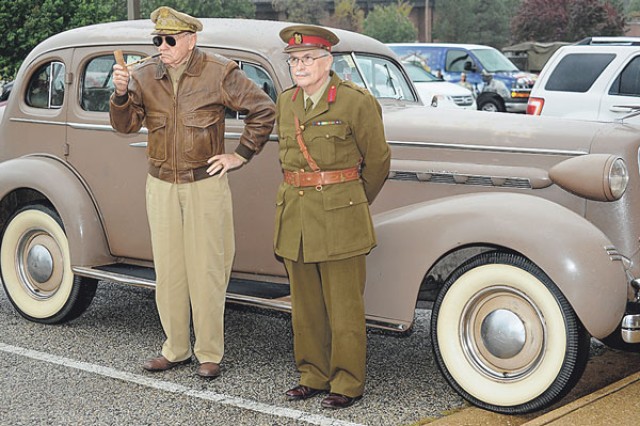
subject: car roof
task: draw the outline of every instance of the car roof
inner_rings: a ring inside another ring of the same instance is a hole
[[[258,52],[266,56],[283,53],[284,43],[279,36],[280,30],[295,23],[259,20],[216,18],[199,18],[203,24],[203,31],[198,33],[198,45],[203,47],[212,46],[224,48]],[[29,58],[38,56],[46,51],[69,47],[79,47],[101,45],[128,45],[151,44],[152,34],[154,25],[149,19],[139,20],[121,21],[91,25],[70,30],[57,34],[47,39],[34,48],[25,62],[29,62]],[[359,51],[365,51],[393,57],[392,51],[382,43],[370,37],[344,30],[332,29],[341,40],[333,49],[334,52]]]
[[[588,37],[577,42],[576,45],[584,45],[595,46],[599,45],[630,46],[640,46],[640,37],[609,37],[599,36],[597,37]]]
[[[405,47],[409,47],[413,46],[420,47],[440,47],[461,48],[472,49],[476,50],[481,49],[494,49],[493,47],[484,45],[472,44],[466,44],[444,43],[388,43],[387,46],[394,47],[394,46]]]

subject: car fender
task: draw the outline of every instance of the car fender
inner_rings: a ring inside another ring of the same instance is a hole
[[[374,219],[379,244],[368,257],[366,299],[369,312],[378,317],[398,319],[412,323],[419,287],[428,270],[445,254],[466,246],[496,246],[519,252],[540,267],[559,287],[588,331],[596,338],[606,337],[617,327],[623,315],[627,299],[627,279],[621,262],[612,260],[606,248],[612,246],[608,238],[598,229],[578,214],[556,203],[531,195],[511,193],[486,193],[482,194],[460,195],[400,208],[377,215]]]
[[[16,190],[23,189],[31,189],[43,194],[54,207],[62,219],[69,244],[72,266],[89,266],[114,262],[114,260],[109,251],[105,233],[97,210],[88,190],[75,173],[63,162],[53,157],[37,156],[29,156],[10,160],[0,163],[0,199],[4,200],[7,195]]]

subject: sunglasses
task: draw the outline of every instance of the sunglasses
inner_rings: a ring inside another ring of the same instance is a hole
[[[153,37],[152,41],[153,43],[156,47],[160,47],[164,41],[168,46],[173,47],[175,46],[177,42],[176,37],[172,36],[168,35],[170,36],[157,36]]]

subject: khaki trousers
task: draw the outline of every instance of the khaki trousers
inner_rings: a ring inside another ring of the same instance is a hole
[[[231,194],[226,175],[221,178],[216,176],[191,183],[181,184],[168,183],[151,176],[147,177],[146,198],[156,275],[156,302],[162,326],[166,335],[166,340],[162,347],[162,355],[172,362],[184,360],[192,356],[190,333],[191,317],[195,336],[193,352],[200,363],[207,362],[220,363],[224,352],[224,317],[225,297],[235,250]]]
[[[294,336],[294,351],[296,366],[301,375],[299,384],[318,389],[327,390],[351,397],[361,396],[364,390],[366,363],[366,328],[363,296],[366,277],[366,254],[342,260],[318,263],[304,263],[300,252],[299,261],[284,260],[290,278],[292,307],[292,320]]]

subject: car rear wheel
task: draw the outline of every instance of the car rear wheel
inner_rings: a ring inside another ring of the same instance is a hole
[[[461,266],[447,279],[434,304],[431,331],[434,354],[440,370],[454,389],[472,403],[485,409],[507,414],[520,414],[538,410],[550,405],[566,394],[581,377],[587,362],[590,343],[590,337],[558,288],[536,265],[519,255],[500,252],[490,252],[478,255]]]
[[[485,97],[478,100],[478,109],[482,111],[491,112],[505,112],[506,110],[501,101],[495,98],[491,97]]]
[[[16,310],[24,317],[35,322],[50,324],[66,322],[77,317],[85,311],[91,303],[96,292],[97,280],[77,277],[71,272],[69,244],[61,220],[57,213],[50,207],[38,204],[25,207],[21,209],[11,217],[4,231],[0,248],[0,267],[3,284],[7,295]]]

